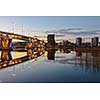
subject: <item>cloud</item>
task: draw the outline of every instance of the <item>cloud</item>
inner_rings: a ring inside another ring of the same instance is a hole
[[[34,37],[42,38],[46,38],[46,36],[42,36],[36,35]]]
[[[67,35],[61,34],[62,35],[58,34],[60,35],[56,34],[56,37],[65,37]]]
[[[65,33],[73,31],[78,31],[83,29],[81,28],[67,28],[69,29],[65,29],[53,30],[46,31],[45,33]]]
[[[70,28],[66,29],[61,29],[58,31],[63,32],[74,31],[72,30],[77,31],[82,30],[82,28]]]
[[[55,33],[57,36],[57,34],[62,35],[70,34],[79,35],[85,35],[96,34],[100,34],[100,30],[95,30],[85,31],[81,28],[67,28],[69,29],[65,29],[51,30],[44,32],[47,33]]]

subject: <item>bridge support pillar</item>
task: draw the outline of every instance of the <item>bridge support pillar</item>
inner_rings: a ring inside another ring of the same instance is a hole
[[[1,48],[4,49],[8,49],[12,47],[12,39],[1,38]]]

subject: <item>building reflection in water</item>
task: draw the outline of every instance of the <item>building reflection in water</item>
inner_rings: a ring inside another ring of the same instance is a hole
[[[55,49],[48,49],[47,54],[48,61],[49,60],[55,60],[55,53],[56,53]]]
[[[64,49],[57,50],[53,49],[48,49],[47,52],[47,59],[50,60],[55,60],[55,57],[56,51],[60,51],[60,52],[65,54],[66,53],[67,54],[71,52],[70,50]]]
[[[82,52],[76,52],[76,56],[79,57],[83,56],[82,55]]]
[[[94,71],[100,71],[100,52],[99,51],[93,52],[79,52],[77,51],[75,52],[76,54],[75,58],[71,58],[67,57],[69,58],[66,57],[65,59],[63,58],[64,59],[61,58],[60,60],[56,59],[56,61],[55,58],[57,57],[55,56],[56,50],[52,49],[49,49],[47,52],[47,56],[48,60],[55,60],[55,61],[56,62],[63,64],[74,64],[76,68],[78,65],[81,69],[82,68],[83,71],[89,71],[87,70]],[[62,55],[62,53],[65,54],[69,54],[72,52],[70,50],[66,50],[62,49],[63,50],[59,50]]]
[[[76,52],[76,56],[75,63],[76,65],[80,65],[82,69],[87,71],[88,70],[96,71],[100,71],[100,52],[91,52],[87,53],[81,52]]]

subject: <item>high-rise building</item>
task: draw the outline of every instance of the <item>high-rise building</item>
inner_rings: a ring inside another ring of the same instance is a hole
[[[83,38],[80,37],[76,38],[76,45],[77,47],[81,47],[82,45],[82,39]]]
[[[94,37],[93,39],[92,37],[92,47],[98,47],[99,39],[98,37]]]
[[[53,34],[49,34],[47,38],[48,44],[48,45],[53,46],[55,46],[55,35]]]

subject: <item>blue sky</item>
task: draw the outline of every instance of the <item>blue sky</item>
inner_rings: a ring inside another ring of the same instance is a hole
[[[1,16],[0,19],[0,29],[1,31],[5,31],[12,32],[13,30],[13,25],[14,27],[14,31],[19,34],[19,33],[21,34],[23,29],[23,35],[24,34],[28,34],[29,36],[29,34],[33,35],[31,34],[38,35],[42,35],[44,36],[46,31],[51,32],[58,32],[59,34],[60,35],[64,34],[63,35],[67,34],[71,35],[71,32],[75,32],[75,33],[79,31],[79,33],[76,35],[80,35],[80,32],[85,32],[89,31],[88,32],[92,33],[92,31],[95,31],[100,30],[100,17],[94,16],[38,16],[40,17],[34,16],[30,16],[32,17],[26,16]],[[62,31],[61,33],[58,31],[63,29],[64,30],[63,34]],[[70,29],[70,32],[64,31],[68,29],[69,29]],[[23,28],[22,27],[23,25]]]
[[[66,17],[62,16],[43,16],[45,17],[41,16],[37,17],[37,16],[32,17],[26,16],[18,16],[20,17],[16,16],[17,17],[13,16],[10,16],[6,17],[8,16],[2,17],[4,16],[0,17],[0,22],[3,24],[11,24],[13,22],[18,25],[20,26],[20,25],[24,24],[25,27],[30,26],[32,29],[37,30],[43,31],[44,30],[57,29],[66,28],[79,27],[83,28],[87,30],[99,29],[100,27],[100,17],[92,16],[93,17],[89,16],[91,17],[87,16],[88,17],[84,16],[66,16],[68,17],[64,16]]]

